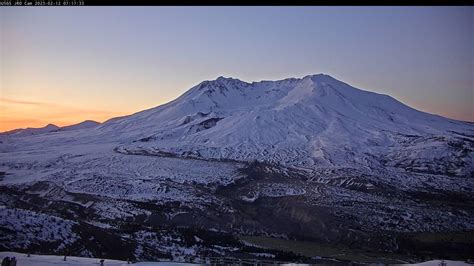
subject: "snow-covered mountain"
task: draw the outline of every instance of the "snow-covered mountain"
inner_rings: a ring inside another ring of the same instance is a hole
[[[56,131],[67,131],[74,128],[91,128],[81,131],[79,135],[57,134],[50,138],[57,142],[71,139],[99,143],[104,142],[121,143],[116,149],[122,152],[168,153],[176,156],[209,159],[230,159],[240,161],[258,160],[285,166],[311,169],[325,167],[398,167],[410,171],[465,176],[473,175],[474,123],[454,120],[416,110],[389,96],[358,89],[322,73],[299,78],[292,78],[276,81],[265,81],[248,83],[237,79],[220,77],[215,80],[201,82],[173,101],[166,104],[131,115],[112,119],[97,127],[96,123],[87,121],[77,125],[58,129],[51,125],[41,129],[26,129],[10,135],[23,136],[33,130],[35,134]]]
[[[305,168],[336,166],[344,167],[357,165],[367,167],[390,165],[401,166],[417,171],[436,171],[449,174],[468,175],[473,171],[472,149],[474,133],[474,124],[450,119],[418,111],[389,96],[361,90],[323,74],[294,78],[277,81],[265,81],[249,83],[236,79],[220,77],[212,81],[204,81],[170,103],[125,117],[110,120],[98,128],[99,134],[105,135],[112,134],[124,144],[120,148],[130,150],[157,150],[183,156],[206,158],[244,160],[258,160]],[[431,165],[436,160],[437,166]]]

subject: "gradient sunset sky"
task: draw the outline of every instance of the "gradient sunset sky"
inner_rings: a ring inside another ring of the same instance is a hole
[[[102,121],[112,117],[133,113],[168,102],[203,80],[210,80],[222,76],[238,78],[245,81],[273,80],[319,73],[325,73],[359,88],[390,95],[419,110],[461,120],[474,121],[474,7],[53,7],[39,7],[19,8],[0,8],[0,131],[23,127],[40,127],[50,123],[62,126],[80,122],[87,119]]]

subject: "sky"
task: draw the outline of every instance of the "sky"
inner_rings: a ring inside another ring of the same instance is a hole
[[[474,121],[474,7],[52,7],[9,7],[0,9],[0,131],[28,127],[40,127],[50,123],[62,126],[76,123],[89,119],[101,122],[113,117],[129,114],[160,105],[174,99],[196,84],[222,76],[238,78],[245,81],[275,80],[324,73],[361,89],[387,94],[419,110],[465,121]]]

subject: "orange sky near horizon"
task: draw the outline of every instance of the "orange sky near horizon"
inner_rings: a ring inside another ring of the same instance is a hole
[[[34,128],[41,127],[51,123],[60,126],[64,126],[79,123],[85,120],[93,120],[99,122],[103,122],[114,117],[131,114],[133,112],[102,110],[96,110],[63,105],[57,104],[17,100],[5,98],[0,98],[0,132],[21,128],[34,127]]]

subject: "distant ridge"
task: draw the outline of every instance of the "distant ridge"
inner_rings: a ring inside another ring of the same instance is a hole
[[[94,127],[100,125],[100,123],[92,120],[86,120],[80,123],[62,127],[59,127],[53,124],[49,124],[43,127],[37,128],[30,128],[30,127],[23,129],[22,128],[1,132],[0,135],[9,136],[14,136],[18,137],[22,136],[26,136],[42,134],[51,132],[64,131],[83,129]]]

